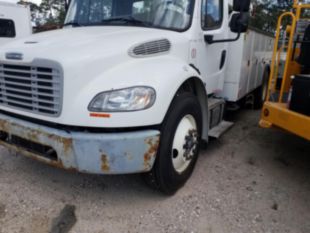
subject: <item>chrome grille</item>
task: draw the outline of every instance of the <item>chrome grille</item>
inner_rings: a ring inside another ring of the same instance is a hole
[[[45,67],[20,65],[4,64],[0,64],[0,104],[9,107],[16,108],[40,114],[54,116],[58,116],[61,110],[62,96],[62,77],[61,73],[58,69]]]
[[[137,45],[130,50],[129,53],[130,55],[134,57],[138,57],[149,56],[162,53],[165,53],[169,51],[171,47],[171,44],[169,40],[165,39],[160,39],[162,40],[156,40],[148,42],[147,42]]]

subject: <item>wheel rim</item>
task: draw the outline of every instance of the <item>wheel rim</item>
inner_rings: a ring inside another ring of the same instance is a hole
[[[183,172],[187,169],[195,155],[198,143],[197,126],[195,119],[192,115],[187,115],[182,118],[177,127],[174,138],[172,148],[172,160],[174,169],[179,173]]]

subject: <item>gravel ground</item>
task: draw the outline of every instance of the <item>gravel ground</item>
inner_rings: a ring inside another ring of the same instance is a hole
[[[310,233],[310,227],[310,145],[307,141],[278,130],[265,130],[257,126],[259,111],[242,110],[234,114],[233,119],[237,124],[220,139],[211,141],[208,148],[201,152],[196,168],[191,178],[183,188],[171,198],[146,188],[139,175],[117,176],[100,176],[72,173],[51,167],[21,156],[11,154],[2,147],[0,151],[0,233],[35,233],[54,232],[98,233],[161,232],[192,233],[248,233],[253,232],[275,233]]]

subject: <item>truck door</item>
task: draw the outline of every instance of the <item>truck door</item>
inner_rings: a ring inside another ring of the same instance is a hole
[[[207,85],[206,86],[208,94],[221,92],[223,87],[224,81],[224,69],[226,61],[227,55],[227,43],[219,43],[209,44],[205,42],[203,38],[199,49],[198,58],[199,69]],[[223,6],[223,0],[202,0],[201,9],[201,20],[202,36],[204,37],[206,35],[213,37],[214,40],[221,39],[226,39],[228,30],[228,6]]]

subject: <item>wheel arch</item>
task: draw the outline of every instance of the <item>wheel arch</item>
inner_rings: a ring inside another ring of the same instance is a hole
[[[185,80],[180,86],[175,94],[176,95],[181,92],[190,92],[194,94],[197,98],[199,102],[201,108],[202,114],[202,138],[204,141],[208,141],[209,118],[208,113],[208,97],[205,86],[201,79],[195,76],[192,76]]]

